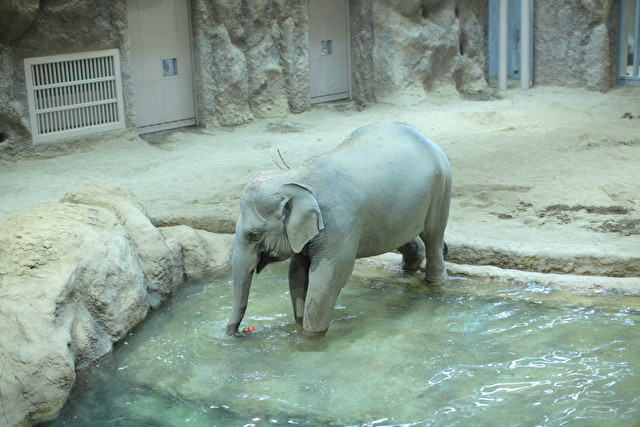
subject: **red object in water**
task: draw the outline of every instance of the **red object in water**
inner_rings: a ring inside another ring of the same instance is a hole
[[[247,329],[248,332],[253,332],[255,329],[255,327],[253,326],[248,326]]]

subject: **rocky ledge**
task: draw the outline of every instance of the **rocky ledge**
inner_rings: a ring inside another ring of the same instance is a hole
[[[100,184],[90,184],[67,193],[60,203],[39,206],[12,217],[0,224],[0,408],[0,425],[24,425],[53,417],[65,402],[74,383],[76,370],[86,366],[109,352],[113,345],[144,319],[149,311],[159,305],[185,280],[201,278],[228,265],[234,236],[210,233],[181,226],[156,228],[152,225],[144,208],[132,193],[116,187]]]

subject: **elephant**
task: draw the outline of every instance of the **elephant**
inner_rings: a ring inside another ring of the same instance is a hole
[[[296,168],[258,173],[251,178],[241,194],[240,213],[236,226],[235,243],[232,255],[233,307],[227,326],[228,335],[238,335],[238,329],[246,311],[252,278],[270,263],[290,259],[288,274],[291,301],[296,322],[301,325],[306,335],[322,335],[328,330],[338,295],[350,277],[357,258],[373,256],[397,249],[402,254],[404,269],[416,269],[427,258],[425,277],[428,282],[441,282],[448,279],[443,256],[445,230],[449,213],[452,177],[450,163],[440,147],[408,123],[382,122],[364,126],[354,131],[331,152],[309,158]]]

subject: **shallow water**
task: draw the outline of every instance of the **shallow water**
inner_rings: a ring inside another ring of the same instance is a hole
[[[164,426],[323,425],[404,425],[435,426],[466,425],[628,426],[640,424],[640,300],[636,297],[609,295],[578,295],[534,285],[518,286],[454,279],[441,286],[424,285],[420,277],[385,268],[358,265],[353,277],[340,295],[331,328],[324,338],[305,338],[293,322],[284,263],[270,267],[254,280],[249,307],[243,325],[255,325],[256,331],[243,338],[226,338],[224,330],[230,310],[232,289],[229,276],[182,287],[175,296],[115,348],[113,354],[78,375],[77,384],[68,403],[52,425]]]

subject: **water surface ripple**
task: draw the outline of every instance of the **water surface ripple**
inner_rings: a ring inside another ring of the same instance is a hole
[[[54,425],[96,425],[225,426],[232,425],[441,426],[462,425],[621,426],[640,425],[640,337],[636,324],[640,319],[638,297],[611,295],[577,295],[536,285],[512,286],[458,279],[441,286],[425,285],[418,276],[387,269],[357,266],[354,276],[341,294],[330,331],[325,337],[313,340],[302,335],[292,320],[285,265],[274,265],[255,279],[245,325],[254,325],[257,331],[239,340],[223,335],[231,306],[231,284],[228,276],[182,287],[173,298],[116,347],[112,355],[79,374],[76,389]]]

